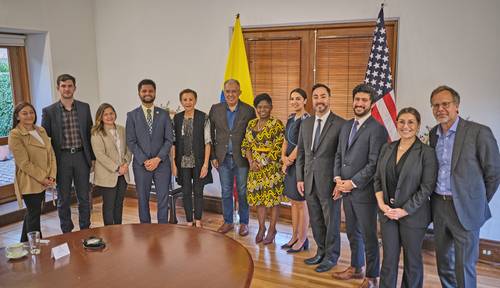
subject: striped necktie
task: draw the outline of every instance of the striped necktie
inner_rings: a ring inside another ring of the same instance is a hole
[[[150,136],[152,133],[152,126],[153,122],[152,117],[152,110],[149,108],[146,110],[147,114],[146,118],[149,131]]]

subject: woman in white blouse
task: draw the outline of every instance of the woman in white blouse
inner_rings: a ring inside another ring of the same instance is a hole
[[[131,153],[126,146],[125,128],[115,123],[116,117],[116,112],[112,105],[104,103],[97,109],[95,123],[91,132],[91,143],[96,159],[94,171],[94,183],[101,194],[103,198],[103,217],[104,225],[121,224],[122,218],[123,202],[126,190],[127,184],[129,182],[128,167],[131,160]]]

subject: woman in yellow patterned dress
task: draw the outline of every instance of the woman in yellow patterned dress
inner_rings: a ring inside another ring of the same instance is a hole
[[[256,206],[259,225],[259,230],[255,239],[256,243],[260,243],[269,244],[273,242],[276,234],[276,224],[279,214],[279,204],[286,199],[283,195],[284,185],[284,175],[281,170],[280,158],[281,154],[281,149],[284,137],[284,127],[281,121],[270,116],[272,109],[272,102],[271,98],[268,94],[264,93],[254,98],[254,105],[258,118],[251,120],[248,124],[245,135],[241,147],[242,153],[248,159],[250,166],[247,183],[247,198],[249,206]],[[266,214],[266,208],[271,208],[271,218],[268,234],[264,237],[266,230],[265,224]]]

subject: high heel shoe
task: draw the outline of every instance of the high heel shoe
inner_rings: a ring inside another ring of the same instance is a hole
[[[275,239],[275,237],[277,233],[276,229],[275,231],[274,229],[273,233],[267,233],[267,234],[263,242],[264,245],[267,245],[273,243]]]
[[[255,240],[256,244],[257,244],[263,241],[264,240],[264,236],[266,231],[266,229],[259,229],[257,234],[255,238]]]
[[[302,245],[299,249],[295,249],[291,248],[288,250],[287,249],[287,253],[296,253],[310,249],[309,248],[309,242],[307,237],[306,239]]]
[[[288,249],[292,248],[292,246],[299,240],[297,239],[292,243],[290,244],[286,243],[281,246],[281,249]]]

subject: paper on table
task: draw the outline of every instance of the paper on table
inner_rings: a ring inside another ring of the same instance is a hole
[[[69,247],[67,243],[63,243],[63,244],[53,247],[51,251],[51,257],[57,260],[65,256],[70,255],[70,252]]]

